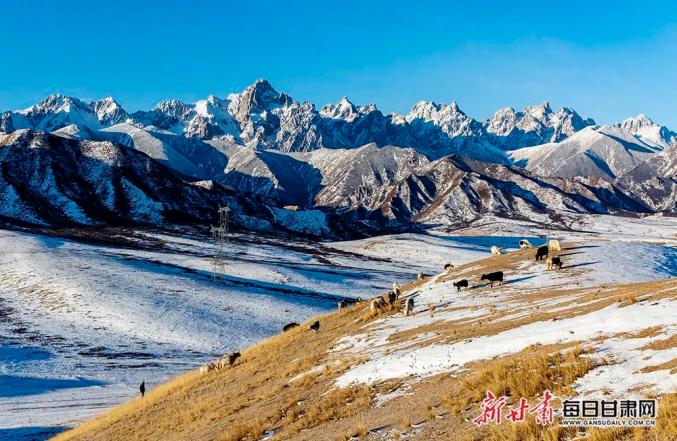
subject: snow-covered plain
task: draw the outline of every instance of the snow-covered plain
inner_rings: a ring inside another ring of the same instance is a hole
[[[242,348],[280,331],[283,325],[334,309],[339,297],[366,297],[390,284],[391,280],[411,277],[403,267],[391,268],[389,262],[331,250],[317,243],[234,235],[226,250],[226,275],[219,281],[212,280],[214,247],[210,240],[158,233],[137,233],[139,247],[97,245],[0,229],[0,439],[43,432],[51,426],[67,426],[136,395],[141,380],[151,387],[224,353]],[[162,243],[162,247],[145,246],[140,243]]]
[[[579,221],[577,232],[535,231],[526,223],[489,220],[461,233],[401,234],[354,241],[326,243],[235,234],[226,248],[226,274],[219,280],[212,279],[214,244],[201,237],[151,231],[130,232],[129,241],[115,245],[95,244],[0,229],[0,439],[40,439],[137,395],[139,383],[145,380],[149,388],[226,352],[242,348],[280,331],[284,324],[335,309],[338,297],[367,298],[388,288],[394,280],[405,284],[418,272],[438,275],[446,262],[459,266],[488,256],[492,244],[514,250],[520,238],[528,238],[535,246],[550,237],[590,242],[570,257],[581,287],[673,277],[677,274],[677,256],[674,223],[671,218],[625,219],[598,217]],[[513,341],[515,351],[535,339],[530,329],[515,329],[515,335],[494,335],[486,346],[478,339],[453,345],[434,344],[416,349],[387,346],[390,335],[431,323],[426,312],[409,317],[397,315],[374,322],[363,333],[343,339],[336,349],[367,355],[368,361],[351,369],[338,379],[338,385],[411,375],[422,376],[459,368],[463,363],[497,355],[495,348],[505,348],[504,341]],[[486,313],[486,299],[456,294],[449,284],[432,282],[421,287],[417,295],[418,310],[428,304],[447,304],[436,312],[434,321],[474,318]],[[563,286],[572,283],[563,273],[546,272],[526,261],[493,301],[505,299],[504,309],[512,309],[511,296],[524,290]],[[663,332],[674,332],[675,302],[666,300],[636,314],[637,305],[604,312],[606,319],[616,317],[624,330],[640,328],[649,320],[667,326]],[[564,330],[581,324],[581,334],[570,338],[585,338],[605,330],[602,318],[592,314],[579,322],[560,321],[546,333],[553,342],[570,337]],[[610,343],[606,351],[619,361],[638,349]],[[591,391],[603,381],[598,376],[580,378],[580,391]],[[647,381],[659,379],[664,370],[645,374]],[[434,333],[416,336],[416,343],[434,337]],[[653,354],[652,360],[662,360],[670,354]]]

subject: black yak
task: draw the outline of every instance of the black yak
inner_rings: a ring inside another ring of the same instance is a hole
[[[293,322],[288,324],[283,327],[283,331],[285,332],[293,328],[300,326],[299,323]]]
[[[540,246],[537,250],[535,258],[536,261],[546,259],[548,255],[548,247],[546,246]]]
[[[462,288],[468,289],[469,283],[467,279],[462,279],[457,282],[453,282],[453,286],[457,288],[457,292],[460,292]]]
[[[490,286],[493,287],[495,282],[499,282],[499,285],[503,285],[503,281],[504,275],[502,271],[495,271],[497,272],[488,273],[481,276],[480,280],[487,280],[490,282]]]

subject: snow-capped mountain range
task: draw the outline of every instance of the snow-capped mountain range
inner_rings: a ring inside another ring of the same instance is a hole
[[[277,92],[267,80],[258,80],[239,94],[232,93],[223,99],[213,96],[190,105],[174,99],[163,101],[151,110],[128,113],[112,97],[87,103],[75,98],[55,94],[25,110],[3,112],[0,117],[0,130],[6,132],[27,128],[44,131],[53,131],[71,125],[97,130],[126,122],[155,131],[166,131],[189,138],[208,139],[224,139],[247,147],[285,151],[308,151],[320,148],[352,148],[371,143],[412,147],[433,159],[452,153],[460,153],[479,159],[496,154],[498,150],[508,150],[562,141],[583,128],[596,125],[592,119],[583,117],[568,107],[554,112],[547,102],[517,111],[511,108],[500,109],[488,120],[479,121],[465,114],[455,101],[448,105],[421,101],[406,115],[384,114],[374,105],[356,106],[344,97],[336,105],[327,104],[318,111],[313,103],[295,101],[286,94]],[[655,123],[643,114],[614,125],[652,146],[664,148],[677,142],[677,134]]]
[[[44,217],[44,201],[36,204],[35,188],[49,188],[60,195],[54,200],[72,200],[95,223],[109,218],[150,224],[152,219],[171,219],[173,215],[164,216],[172,195],[153,191],[159,171],[142,179],[140,170],[109,164],[110,171],[99,176],[123,202],[110,206],[110,196],[91,189],[85,158],[101,150],[119,152],[120,147],[138,151],[127,159],[148,157],[176,175],[176,189],[196,181],[210,181],[225,185],[242,197],[255,197],[244,223],[274,223],[281,217],[293,224],[304,223],[278,210],[288,204],[329,214],[322,222],[336,222],[341,228],[371,234],[393,225],[420,224],[466,224],[487,214],[523,218],[546,218],[562,211],[604,213],[623,211],[675,213],[677,134],[642,115],[611,125],[601,126],[566,107],[554,112],[547,102],[518,111],[511,108],[501,109],[483,122],[466,115],[455,102],[447,104],[419,101],[407,115],[384,114],[374,105],[356,106],[346,98],[318,109],[309,102],[300,103],[274,89],[266,80],[259,80],[240,93],[221,98],[213,96],[190,105],[176,100],[163,101],[151,110],[128,113],[112,97],[90,102],[56,94],[25,110],[2,112],[0,119],[0,171],[18,167],[21,150],[36,145],[43,148],[26,162],[36,169],[22,175],[5,171],[0,177],[0,198],[5,205],[2,215],[7,219],[24,212],[22,221],[34,217],[37,223],[50,223],[56,219]],[[210,194],[197,199],[205,203],[198,208],[195,201],[174,201],[194,213],[202,213],[224,197]],[[119,182],[137,182],[136,197],[143,199],[150,213],[130,213],[129,187]],[[54,158],[65,151],[65,145],[82,152],[63,164]],[[119,216],[99,216],[99,207],[120,207]],[[268,207],[257,222],[250,216],[263,206]],[[65,177],[87,181],[88,185],[75,185]],[[188,195],[197,190],[182,190],[176,195]],[[327,224],[314,229],[327,232]]]

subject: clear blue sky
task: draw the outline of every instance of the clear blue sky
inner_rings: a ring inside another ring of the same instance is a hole
[[[88,99],[113,96],[129,111],[150,107],[163,98],[177,98],[190,102],[213,94],[220,96],[239,91],[258,78],[268,78],[276,88],[301,101],[307,100],[319,105],[347,96],[357,104],[375,103],[385,112],[407,112],[418,100],[458,101],[462,110],[477,118],[485,118],[502,106],[520,107],[549,100],[553,107],[569,106],[603,124],[642,112],[677,131],[677,2],[629,1],[497,2],[359,1],[352,2],[290,1],[106,1],[8,0],[2,2],[2,51],[0,69],[0,110],[26,107],[50,93],[60,92]]]

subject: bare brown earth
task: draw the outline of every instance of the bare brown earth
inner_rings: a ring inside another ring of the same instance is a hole
[[[348,356],[331,350],[342,337],[367,332],[377,318],[396,313],[397,307],[382,314],[371,313],[365,301],[342,311],[317,317],[322,325],[317,333],[306,328],[310,322],[242,351],[242,358],[230,369],[205,374],[187,373],[147,393],[145,398],[132,400],[58,436],[54,440],[228,440],[339,440],[358,439],[381,440],[558,440],[587,438],[594,441],[621,440],[677,440],[677,398],[674,393],[660,397],[658,425],[650,429],[565,429],[556,424],[544,427],[536,425],[532,417],[525,423],[477,428],[472,422],[487,389],[509,397],[509,404],[513,404],[514,397],[528,397],[534,402],[547,388],[559,396],[573,396],[572,384],[589,370],[606,361],[590,356],[592,342],[530,346],[519,353],[467,365],[461,372],[441,374],[423,379],[406,378],[342,389],[334,387],[335,379],[350,367],[363,361],[359,356]],[[615,303],[621,306],[664,298],[677,299],[677,278],[650,282],[582,288],[572,284],[535,290],[517,290],[510,296],[510,310],[492,299],[492,288],[480,286],[470,294],[487,298],[481,306],[486,313],[473,319],[435,322],[390,336],[391,343],[418,345],[455,341],[497,333],[533,322],[571,317],[600,309]],[[438,280],[469,278],[493,270],[517,271],[523,262],[533,260],[534,250],[526,250],[476,261],[441,276]],[[672,337],[653,342],[651,349],[673,348],[676,341]],[[654,327],[643,330],[633,337],[658,335],[660,330]],[[414,292],[423,282],[413,282],[403,287],[404,294]],[[422,341],[413,338],[424,333],[432,333],[436,337]],[[432,305],[436,312],[450,310],[443,305]],[[674,362],[657,368],[674,369]]]

